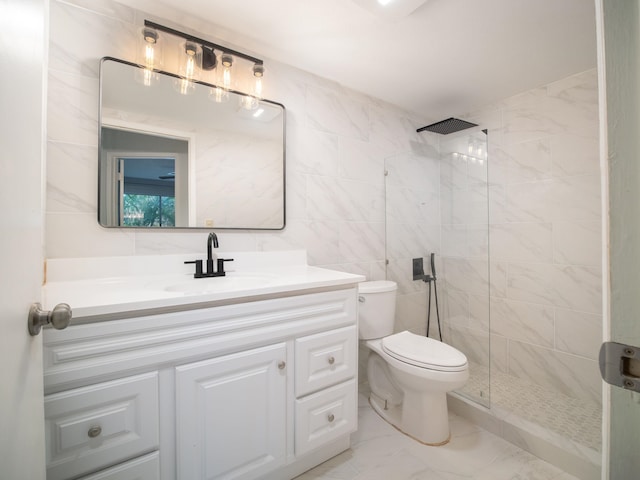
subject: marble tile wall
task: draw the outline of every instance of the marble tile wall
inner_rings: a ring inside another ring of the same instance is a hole
[[[284,104],[287,109],[287,227],[282,231],[217,231],[221,250],[276,250],[306,248],[309,263],[362,274],[371,279],[385,278],[384,158],[396,155],[419,156],[429,147],[428,141],[414,131],[425,122],[411,114],[290,66],[265,58],[265,97]],[[136,10],[110,0],[51,0],[48,116],[46,257],[50,258],[204,252],[207,231],[181,231],[165,232],[101,228],[97,222],[97,176],[99,59],[105,55],[135,61],[136,35],[145,18],[216,41],[215,28],[196,19],[162,10],[164,18]],[[241,51],[243,45],[228,45]]]
[[[480,170],[469,170],[466,175],[440,168],[437,138],[414,132],[426,120],[279,62],[266,59],[266,96],[287,106],[287,226],[282,232],[218,231],[222,250],[276,250],[306,248],[310,263],[363,274],[370,279],[389,278],[400,282],[397,329],[425,330],[426,284],[411,281],[411,258],[437,252],[439,271],[451,271],[450,281],[469,289],[465,298],[453,290],[439,292],[454,305],[450,327],[469,333],[488,322],[489,303],[480,286],[491,278],[491,367],[599,402],[596,354],[601,335],[600,264],[600,179],[598,159],[596,72],[589,71],[496,103],[465,116],[489,129],[489,189],[466,184],[467,194],[459,203],[443,201],[456,182],[483,179]],[[97,224],[98,69],[101,56],[134,60],[137,30],[147,18],[215,40],[215,30],[197,19],[175,14],[178,24],[109,0],[51,0],[49,64],[46,232],[47,258],[203,252],[207,231],[138,231],[102,228]],[[482,258],[487,226],[468,221],[488,202],[490,215],[491,263]],[[487,340],[467,335],[465,342],[476,361],[488,363]],[[385,243],[389,250],[389,266],[385,268]],[[385,167],[391,180],[385,193]]]
[[[471,175],[449,165],[441,174],[443,218],[454,219],[449,226],[443,219],[443,257],[448,288],[445,299],[448,321],[456,342],[468,346],[472,360],[487,365],[488,353],[472,347],[479,344],[477,331],[488,331],[482,319],[474,318],[473,298],[488,298],[488,272],[490,276],[491,367],[574,397],[597,403],[601,402],[601,383],[598,372],[597,355],[602,336],[600,174],[599,170],[597,76],[594,69],[518,95],[469,114],[464,117],[489,128],[489,152],[488,185],[490,265],[472,253],[471,245],[482,237],[472,238],[470,231],[469,204]],[[458,195],[447,195],[453,189]],[[476,301],[476,309],[484,307]]]

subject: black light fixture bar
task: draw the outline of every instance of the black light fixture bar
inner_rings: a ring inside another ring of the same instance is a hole
[[[221,51],[252,62],[257,65],[263,65],[263,60],[214,43],[179,31],[156,23],[145,19],[145,26],[183,38],[186,40],[217,50]]]

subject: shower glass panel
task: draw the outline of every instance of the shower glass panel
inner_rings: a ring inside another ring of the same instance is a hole
[[[446,337],[445,341],[464,353],[468,358],[470,370],[470,379],[459,393],[487,407],[490,403],[490,294],[488,172],[488,143],[487,134],[480,127],[440,137],[439,149],[440,157],[441,255],[442,266],[440,275],[442,295],[441,299],[443,324]]]
[[[421,280],[412,280],[412,258],[423,258],[424,273],[429,274],[429,253],[434,252],[438,255],[440,243],[439,184],[439,155],[435,146],[426,145],[423,151],[396,155],[385,160],[386,256],[387,260],[386,278],[398,284],[396,311],[395,332],[407,330],[420,335],[426,334],[427,285]]]
[[[422,258],[425,275],[431,275],[430,254],[435,252],[436,284],[432,284],[431,309],[429,337],[439,339],[440,329],[444,342],[454,346],[466,355],[470,363],[470,381],[459,393],[488,407],[490,399],[489,382],[489,274],[487,151],[487,136],[481,129],[470,129],[456,134],[440,135],[429,133],[421,134],[422,145],[411,152],[390,157],[385,160],[386,252],[387,263],[386,278],[398,284],[395,331],[408,330],[424,336],[427,332],[427,311],[429,300],[429,285],[421,280],[413,280],[413,259]],[[436,310],[435,291],[437,286],[439,312]]]

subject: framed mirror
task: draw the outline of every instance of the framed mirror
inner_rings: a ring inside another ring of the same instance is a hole
[[[285,227],[285,109],[283,104],[261,99],[255,109],[243,109],[245,95],[230,90],[228,101],[221,103],[215,101],[213,85],[197,81],[191,94],[183,95],[173,86],[179,77],[166,72],[158,72],[158,81],[148,86],[139,81],[141,68],[135,64],[105,56],[101,61],[100,84],[99,196],[98,221],[103,227],[254,229],[279,230]]]

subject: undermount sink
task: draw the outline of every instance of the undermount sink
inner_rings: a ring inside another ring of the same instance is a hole
[[[266,286],[273,282],[275,277],[267,274],[245,274],[233,273],[226,276],[218,277],[211,277],[195,279],[166,286],[165,290],[171,292],[181,292],[187,294],[204,294],[228,291],[249,289]]]

